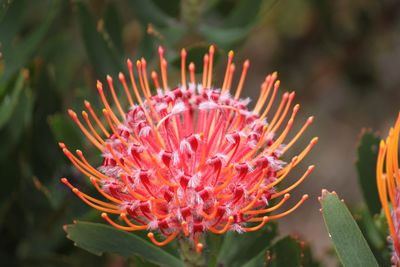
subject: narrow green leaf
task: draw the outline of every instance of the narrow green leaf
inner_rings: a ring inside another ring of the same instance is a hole
[[[204,38],[208,41],[216,44],[220,47],[225,49],[229,49],[237,45],[242,41],[243,41],[250,31],[252,27],[250,26],[234,28],[221,28],[210,25],[203,24],[199,26],[199,31]]]
[[[366,267],[378,266],[377,262],[370,249],[360,230],[347,207],[338,197],[335,192],[330,193],[324,189],[320,200],[322,207],[322,212],[329,235],[339,258],[344,267],[355,267],[359,266]]]
[[[122,56],[121,54],[120,56],[111,42],[107,42],[102,34],[98,32],[93,18],[83,2],[77,2],[78,10],[78,15],[82,36],[88,57],[100,78],[104,77],[108,74],[112,76],[116,77],[120,71],[123,71]]]
[[[264,252],[266,248],[270,245],[271,240],[275,237],[277,232],[277,228],[275,223],[269,223],[262,229],[258,231],[249,233],[239,234],[235,232],[228,232],[225,236],[224,241],[222,247],[218,256],[218,263],[224,266],[228,266],[233,267],[240,266],[259,254],[259,253]]]
[[[389,254],[389,249],[387,245],[387,228],[385,224],[385,231],[381,232],[378,226],[380,222],[377,222],[377,220],[380,220],[379,216],[375,216],[375,220],[371,216],[369,212],[366,208],[362,208],[364,209],[359,210],[355,213],[353,213],[356,220],[362,232],[377,260],[380,266],[390,266],[390,257],[385,257]]]
[[[67,118],[67,117],[60,114],[53,114],[55,115],[51,115],[48,119],[48,123],[57,141],[64,142],[69,146],[73,148],[78,148],[82,147],[82,142],[81,135],[76,129],[73,125],[70,118]]]
[[[9,94],[5,95],[0,104],[0,130],[1,130],[11,117],[18,103],[19,97],[24,87],[25,76],[23,71],[21,71],[11,89],[5,90],[10,92]]]
[[[170,254],[164,250],[141,238],[128,232],[122,231],[107,225],[95,223],[83,222],[76,222],[75,224],[67,225],[65,229],[68,235],[68,238],[75,242],[76,246],[84,249],[94,254],[99,255],[106,253],[115,253],[125,257],[136,256],[142,257],[147,261],[163,266],[180,267],[184,266],[181,260]]]
[[[173,19],[170,17],[151,0],[141,1],[143,0],[131,0],[130,2],[135,12],[135,13],[144,25],[151,23],[157,26],[168,26],[168,25]]]
[[[49,5],[48,9],[49,11],[44,21],[31,33],[25,38],[24,38],[17,44],[11,46],[7,42],[3,52],[5,63],[5,68],[4,73],[2,79],[7,80],[24,65],[34,54],[43,39],[50,28],[60,9],[60,0],[51,1],[50,7]],[[7,31],[7,28],[4,30]]]
[[[122,53],[123,51],[123,47],[122,34],[123,26],[120,19],[116,5],[112,2],[108,2],[105,8],[104,16],[104,26],[107,33],[109,37],[112,41],[117,50]]]
[[[261,0],[242,0],[238,1],[236,5],[224,22],[223,24],[225,28],[229,28],[242,27],[246,25],[254,23],[258,17],[258,13],[260,12],[261,4],[265,1]]]
[[[360,186],[361,186],[364,199],[371,214],[377,214],[380,212],[381,206],[376,186],[376,163],[378,155],[379,146],[380,138],[376,135],[370,130],[363,129],[357,151],[358,158],[356,164]]]
[[[289,236],[288,236],[275,243],[267,252],[263,251],[254,259],[253,259],[242,267],[252,267],[261,266],[267,262],[268,262],[268,266],[275,267],[283,266],[288,267],[296,267],[301,266],[301,250],[299,244],[297,240]]]

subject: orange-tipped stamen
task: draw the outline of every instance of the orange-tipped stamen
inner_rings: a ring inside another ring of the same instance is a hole
[[[195,65],[192,61],[189,65],[188,69],[189,69],[190,81],[193,85],[194,84],[196,83],[195,78]]]
[[[209,228],[210,231],[215,234],[224,234],[229,228],[232,224],[234,220],[233,216],[230,216],[227,221],[225,225],[222,229],[218,230],[215,227],[211,226]]]
[[[130,107],[132,107],[134,105],[131,94],[128,87],[126,81],[125,76],[121,71],[118,75],[120,81],[124,89],[126,95],[128,99]]]
[[[265,217],[259,218],[261,219],[261,223],[259,225],[252,227],[242,227],[242,230],[246,232],[251,232],[256,231],[262,228],[267,222],[271,220],[271,218],[267,216],[263,216]],[[251,219],[249,220],[253,222],[253,220]]]
[[[249,210],[244,212],[245,214],[254,215],[269,213],[278,209],[290,198],[290,194],[286,193],[284,196],[278,203],[273,206],[269,208],[254,210]]]
[[[243,88],[244,83],[247,73],[248,69],[250,65],[250,61],[248,60],[246,60],[243,65],[242,73],[239,82],[238,87],[237,87],[234,99],[236,100],[239,99],[241,93]]]
[[[183,48],[181,51],[181,86],[185,89],[187,88],[186,77],[186,59],[187,53],[185,49]]]
[[[96,114],[91,106],[90,102],[86,100],[84,102],[85,106],[89,111],[92,116],[96,122],[97,124],[105,135],[108,138],[110,134],[109,133],[105,128],[104,126]]]
[[[102,213],[101,216],[104,219],[111,225],[116,228],[125,231],[135,231],[140,230],[135,227],[127,226],[123,226],[116,223],[110,219],[107,213]]]
[[[120,114],[123,119],[125,119],[125,113],[122,108],[118,98],[116,94],[115,89],[113,83],[112,77],[108,75],[107,76],[107,80],[112,96],[115,103]]]
[[[310,165],[307,170],[300,179],[297,180],[297,181],[287,188],[276,193],[272,194],[271,199],[273,199],[285,194],[291,191],[304,181],[313,170],[314,170],[315,166],[314,165]]]
[[[149,232],[147,236],[155,245],[160,246],[164,246],[168,244],[173,241],[173,240],[178,234],[178,232],[173,233],[166,238],[165,240],[161,241],[157,241],[155,238],[153,233],[151,232]]]

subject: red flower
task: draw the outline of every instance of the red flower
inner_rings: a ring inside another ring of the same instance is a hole
[[[115,91],[112,77],[107,77],[111,98],[106,98],[101,81],[97,83],[97,88],[104,106],[102,119],[94,110],[89,102],[85,101],[86,111],[81,112],[85,126],[74,111],[69,110],[69,114],[87,137],[102,152],[103,164],[98,169],[89,164],[79,149],[74,156],[62,142],[60,146],[66,155],[81,172],[86,175],[107,201],[99,200],[80,191],[63,178],[63,182],[71,188],[76,195],[89,205],[103,212],[102,217],[113,226],[126,231],[145,230],[158,231],[165,239],[157,242],[152,231],[147,235],[155,245],[165,245],[181,234],[193,240],[198,251],[204,246],[198,241],[201,234],[209,231],[220,235],[229,230],[241,232],[257,231],[269,221],[281,218],[295,210],[307,199],[308,195],[304,195],[295,206],[281,213],[267,215],[281,207],[290,196],[289,192],[302,182],[315,167],[310,166],[301,178],[288,187],[279,191],[275,188],[306,155],[317,142],[315,137],[304,150],[287,164],[280,159],[313,121],[313,117],[309,118],[298,132],[292,138],[287,138],[300,107],[296,104],[290,112],[295,93],[284,93],[275,113],[270,113],[280,84],[276,73],[267,75],[261,86],[260,96],[252,110],[248,108],[249,99],[239,99],[250,63],[247,59],[244,63],[239,81],[234,92],[232,84],[234,71],[233,52],[229,52],[225,76],[221,88],[212,87],[214,48],[213,45],[204,57],[203,73],[200,81],[196,81],[195,64],[189,63],[187,73],[186,50],[181,51],[181,85],[169,88],[167,76],[167,63],[164,57],[164,50],[159,48],[161,76],[161,84],[155,71],[150,74],[157,92],[152,95],[147,72],[146,60],[142,59],[136,62],[138,81],[134,78],[134,69],[131,61],[127,60],[130,88],[123,73],[118,74],[130,108],[124,109]],[[108,214],[120,215],[121,224],[112,220]],[[269,201],[279,199],[272,206]],[[138,104],[133,102],[132,92]]]

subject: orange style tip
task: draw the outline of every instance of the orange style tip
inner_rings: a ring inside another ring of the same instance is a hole
[[[291,195],[288,193],[287,192],[284,196],[284,199],[289,199]]]
[[[66,145],[64,143],[60,142],[58,144],[60,148],[64,149],[65,147],[66,149]]]
[[[307,123],[312,123],[314,120],[314,116],[310,116],[307,120]]]
[[[208,62],[209,58],[209,56],[210,55],[206,54],[204,56],[204,61],[207,62]]]
[[[293,109],[294,111],[298,111],[300,108],[300,104],[296,104]]]
[[[128,68],[132,68],[132,64],[133,65],[131,60],[129,59],[127,59],[127,62]]]
[[[158,48],[158,52],[161,56],[162,54],[163,56],[164,50],[162,46],[159,46]]]
[[[232,50],[231,49],[228,53],[228,57],[231,58],[233,58],[234,54],[234,51]]]
[[[190,62],[189,66],[189,70],[194,70],[195,66],[196,65],[192,62]]]
[[[109,75],[107,75],[106,78],[109,83],[112,83],[112,77]]]
[[[232,63],[230,67],[230,71],[233,72],[235,71],[235,67],[236,68],[234,63]]]
[[[293,118],[292,120],[291,118],[288,122],[288,127],[292,127],[292,126],[294,122]]]
[[[302,196],[302,200],[306,200],[310,197],[308,196],[310,195],[306,194]]]
[[[276,80],[274,86],[277,87],[279,87],[281,82],[279,81],[281,80],[277,80],[277,82]]]
[[[151,239],[154,238],[154,234],[151,232],[150,231],[147,235],[147,237]]]
[[[181,57],[186,57],[187,53],[185,49],[183,47],[181,50]]]
[[[196,251],[197,253],[201,253],[202,252],[204,247],[202,243],[198,243],[196,246]]]
[[[167,66],[167,62],[164,58],[162,62],[163,67]]]
[[[108,217],[107,213],[102,213],[101,216],[103,219],[109,218]]]
[[[214,45],[210,45],[209,50],[210,53],[214,53],[215,49]]]
[[[292,100],[295,96],[295,91],[294,91],[290,93],[289,96]]]
[[[246,60],[245,61],[243,65],[244,68],[249,68],[250,64],[250,60],[248,59]]]
[[[81,113],[83,117],[88,117],[88,115],[86,111],[82,111]]]
[[[92,184],[96,183],[96,179],[94,177],[90,177],[89,180],[90,180]]]
[[[76,152],[79,156],[83,155],[82,151],[78,149],[77,148]]]
[[[108,115],[108,113],[106,109],[102,109],[102,111],[104,115]]]
[[[66,178],[62,178],[60,179],[62,183],[67,184],[68,184],[68,179]]]
[[[79,189],[75,188],[73,188],[72,191],[73,193],[78,194],[79,194]]]
[[[314,137],[310,142],[311,145],[314,145],[318,143],[319,138],[318,137]]]
[[[68,113],[70,117],[71,115],[71,117],[76,118],[77,116],[75,112],[71,109],[68,109]]]
[[[84,103],[85,107],[89,108],[91,105],[89,101],[85,100],[84,99]]]
[[[153,71],[151,72],[151,76],[153,79],[157,78],[158,74],[157,76],[157,72]]]
[[[124,213],[120,213],[120,217],[123,218],[127,217],[126,216],[126,214]]]
[[[118,77],[121,81],[126,79],[125,78],[125,77],[123,73],[121,72],[118,73]]]
[[[140,60],[137,60],[136,63],[137,67],[141,67],[141,63],[142,64]]]

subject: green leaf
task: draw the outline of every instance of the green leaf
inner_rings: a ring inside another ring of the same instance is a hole
[[[171,23],[173,19],[170,17],[162,10],[151,0],[141,1],[143,0],[131,0],[130,2],[133,8],[134,8],[135,14],[141,21],[146,27],[148,23],[152,23],[156,26],[168,26],[170,22]]]
[[[381,206],[376,185],[376,165],[378,154],[380,138],[376,135],[370,130],[362,129],[361,137],[357,151],[358,158],[356,164],[360,186],[361,186],[363,195],[369,211],[372,214],[377,214],[381,211]]]
[[[45,19],[39,26],[35,27],[35,30],[26,37],[22,39],[19,43],[10,46],[10,42],[6,42],[3,53],[5,62],[5,68],[4,73],[2,79],[7,80],[17,71],[32,57],[39,46],[41,42],[52,25],[54,20],[56,17],[60,8],[60,1],[52,1],[48,9],[49,11]],[[3,31],[8,31],[5,25],[4,28],[0,28],[0,36]],[[2,38],[0,41],[5,42]]]
[[[108,2],[105,8],[104,19],[104,24],[105,30],[106,30],[109,37],[112,41],[117,50],[122,53],[123,51],[122,30],[123,26],[120,19],[117,8],[113,2]]]
[[[301,266],[301,251],[297,240],[289,236],[280,240],[275,244],[267,251],[263,251],[256,257],[247,263],[242,267],[252,267],[261,266],[268,262],[268,266],[277,266],[275,267],[282,266],[289,267],[293,266],[294,267]]]
[[[82,143],[81,135],[76,129],[76,127],[74,127],[70,118],[62,115],[60,114],[53,114],[55,115],[51,115],[48,119],[48,123],[57,141],[64,142],[69,146],[73,148],[79,148],[83,146]]]
[[[170,254],[164,250],[141,238],[128,232],[122,231],[107,225],[95,223],[83,222],[76,222],[75,224],[67,225],[65,229],[68,235],[68,238],[75,242],[76,246],[84,249],[94,254],[99,255],[106,253],[115,253],[125,257],[135,256],[133,255],[139,256],[150,262],[165,266],[177,267],[184,266],[181,260]]]
[[[26,73],[23,72],[25,71],[21,71],[17,79],[13,85],[12,89],[6,89],[6,91],[10,91],[10,93],[11,94],[5,95],[0,104],[0,130],[2,129],[11,117],[18,103],[19,98],[22,91],[24,87],[24,84]]]
[[[384,227],[384,232],[381,232],[378,226],[381,222],[378,220],[382,219],[377,215],[373,219],[370,214],[366,208],[363,208],[355,213],[355,218],[370,247],[376,258],[380,266],[390,266],[390,257],[386,257],[389,253],[390,255],[386,240],[387,236],[387,226]]]
[[[218,256],[218,264],[231,267],[240,266],[259,254],[260,252],[264,253],[265,249],[269,246],[272,239],[276,236],[277,232],[277,228],[275,223],[269,223],[262,229],[258,231],[254,232],[239,234],[235,232],[228,232],[225,236],[224,241],[222,247]]]
[[[338,197],[335,192],[330,193],[324,189],[320,198],[320,200],[322,207],[322,212],[327,229],[337,254],[344,267],[349,266],[353,267],[360,266],[367,267],[378,266],[377,262],[370,249],[360,230],[346,206]]]
[[[252,27],[252,26],[241,27],[233,28],[220,28],[210,25],[203,24],[199,26],[199,31],[203,37],[210,42],[216,44],[220,47],[225,49],[229,49],[239,44],[248,34]]]
[[[258,17],[258,14],[260,10],[263,0],[240,0],[236,5],[227,18],[225,19],[223,24],[225,28],[231,28],[242,27],[254,23]]]
[[[113,42],[107,42],[104,37],[101,33],[97,31],[95,23],[93,18],[86,7],[82,2],[77,2],[78,10],[78,15],[82,36],[88,57],[91,62],[91,64],[95,69],[98,75],[102,78],[108,74],[112,76],[116,77],[120,71],[123,71],[122,56],[123,55],[119,55],[112,43]]]

